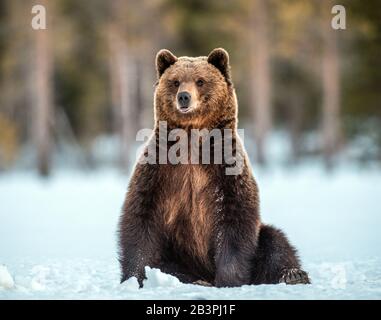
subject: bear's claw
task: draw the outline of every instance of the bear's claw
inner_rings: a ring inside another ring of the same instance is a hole
[[[282,271],[282,274],[279,283],[284,283],[292,285],[297,284],[310,284],[311,282],[308,276],[307,272],[297,268],[293,268],[291,269],[286,269]]]

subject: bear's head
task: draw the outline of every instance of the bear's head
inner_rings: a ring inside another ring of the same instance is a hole
[[[219,48],[213,50],[208,56],[198,57],[177,57],[168,50],[164,49],[159,51],[156,57],[156,65],[158,80],[155,92],[155,115],[156,121],[167,121],[168,125],[172,127],[211,128],[233,127],[235,123],[237,108],[236,98],[230,74],[229,55],[224,49]]]

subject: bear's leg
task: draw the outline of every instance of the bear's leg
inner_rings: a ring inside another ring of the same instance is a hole
[[[287,284],[306,284],[310,283],[308,275],[305,271],[301,270],[300,262],[295,249],[289,242],[283,232],[271,226],[265,225],[261,225],[256,253],[254,260],[252,284],[274,284],[284,282]]]
[[[120,253],[119,262],[120,260],[122,274],[121,279],[121,283],[134,276],[137,278],[140,287],[143,287],[143,280],[146,279],[145,270],[145,266],[156,267],[157,262],[161,260],[161,244],[160,237],[155,234],[155,229],[150,227],[145,223],[136,219],[131,223],[129,219],[125,219],[121,228],[120,235]]]
[[[142,287],[145,276],[145,266],[153,267],[161,261],[161,256],[163,249],[163,237],[158,226],[157,198],[158,172],[158,167],[154,165],[142,164],[138,163],[135,169],[123,207],[122,214],[119,223],[118,236],[119,234],[119,259],[122,273],[121,282],[135,276],[138,280],[140,287]]]

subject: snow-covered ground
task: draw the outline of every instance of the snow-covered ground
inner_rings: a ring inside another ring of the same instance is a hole
[[[66,170],[57,173],[47,181],[38,179],[34,174],[17,172],[0,175],[0,299],[93,299],[293,299],[381,299],[381,169],[362,169],[353,165],[341,167],[329,174],[318,165],[309,164],[293,168],[278,167],[255,172],[261,193],[261,205],[262,219],[283,229],[299,250],[305,268],[310,274],[312,285],[267,285],[220,289],[181,284],[178,280],[157,270],[147,269],[148,278],[143,289],[138,289],[136,279],[131,279],[123,284],[119,285],[119,268],[116,256],[116,225],[128,181],[126,177],[112,170],[84,173]]]

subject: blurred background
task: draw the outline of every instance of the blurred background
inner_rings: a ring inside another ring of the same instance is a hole
[[[108,0],[0,0],[0,268],[0,298],[103,298],[107,297],[138,298],[162,298],[219,297],[251,299],[256,298],[319,298],[324,299],[381,298],[381,239],[380,235],[381,145],[381,0],[343,0],[339,3],[329,0]],[[153,128],[153,94],[156,77],[154,62],[157,51],[162,48],[170,49],[175,55],[206,56],[214,47],[224,47],[230,54],[233,78],[239,102],[239,128],[244,129],[245,142],[260,190],[262,220],[283,229],[298,249],[305,269],[310,273],[314,285],[302,288],[268,286],[240,291],[199,291],[195,286],[175,287],[164,296],[162,289],[134,291],[119,285],[116,227],[138,146],[134,138],[139,128]],[[47,11],[47,30],[32,30],[32,9],[34,4],[43,4]],[[332,8],[337,3],[346,8],[346,30],[331,29]],[[7,285],[11,290],[4,290],[4,270],[8,270]]]
[[[245,129],[245,140],[251,158],[261,166],[277,161],[288,166],[294,166],[307,159],[314,159],[330,170],[342,161],[358,162],[362,165],[379,165],[381,161],[381,1],[344,0],[339,3],[346,8],[346,30],[331,29],[331,9],[336,3],[330,0],[268,0],[209,1],[141,0],[81,0],[22,1],[2,0],[0,4],[0,172],[18,169],[35,170],[42,176],[47,176],[58,168],[69,167],[90,170],[102,167],[115,167],[129,173],[135,157],[135,134],[141,128],[151,128],[153,124],[153,85],[156,79],[154,60],[156,52],[162,48],[168,48],[178,55],[207,55],[214,47],[225,47],[230,53],[233,77],[239,101],[239,127]],[[31,7],[38,2],[47,8],[47,31],[34,31],[31,26]]]

